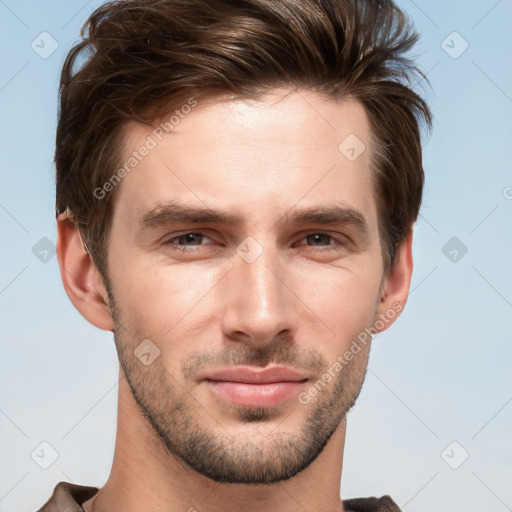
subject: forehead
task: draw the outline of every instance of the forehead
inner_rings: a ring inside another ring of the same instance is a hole
[[[172,200],[224,210],[236,210],[241,217],[270,221],[271,212],[281,216],[297,205],[316,208],[321,203],[342,202],[367,214],[370,226],[376,215],[371,165],[371,134],[365,109],[355,100],[332,100],[309,91],[275,90],[264,98],[257,100],[217,97],[194,100],[153,122],[152,126],[130,122],[126,130],[122,164],[134,164],[121,182],[114,212],[126,214],[135,222],[149,209]],[[145,146],[151,149],[141,151]]]

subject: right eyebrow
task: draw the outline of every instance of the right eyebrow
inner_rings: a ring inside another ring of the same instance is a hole
[[[165,203],[160,203],[145,213],[142,217],[139,223],[139,230],[143,231],[152,229],[175,222],[198,224],[203,223],[234,225],[242,222],[243,218],[239,215],[230,214],[209,208],[199,208],[186,205],[176,201],[169,201]]]

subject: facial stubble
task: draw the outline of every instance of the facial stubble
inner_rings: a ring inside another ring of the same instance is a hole
[[[142,416],[172,458],[186,464],[191,469],[217,482],[247,484],[271,484],[291,478],[307,468],[320,454],[358,397],[365,378],[370,344],[343,365],[342,370],[305,405],[297,400],[286,408],[278,407],[250,408],[226,404],[229,414],[246,427],[247,436],[238,428],[236,433],[230,432],[230,427],[215,418],[212,404],[197,396],[197,382],[191,377],[211,363],[240,364],[259,366],[274,363],[302,368],[317,377],[306,384],[310,386],[322,379],[332,365],[327,362],[322,354],[316,351],[303,352],[287,338],[279,338],[266,346],[255,349],[248,343],[235,351],[226,347],[217,354],[193,353],[182,366],[180,375],[172,375],[165,365],[165,357],[160,357],[146,367],[133,353],[142,338],[133,335],[134,329],[128,330],[110,290],[110,307],[115,326],[115,341],[121,368]],[[301,426],[298,432],[285,431],[281,426],[289,415],[298,411],[301,416]],[[264,435],[258,427],[271,421],[278,424]]]

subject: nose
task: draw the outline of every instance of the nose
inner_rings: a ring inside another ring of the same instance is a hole
[[[237,253],[233,255],[233,266],[230,272],[223,292],[225,293],[223,301],[225,305],[222,323],[223,333],[228,339],[249,342],[255,346],[265,346],[280,336],[293,337],[297,329],[300,301],[293,290],[293,275],[279,259],[276,249],[272,249],[268,243],[266,247],[261,244],[262,252],[254,261],[248,261]]]

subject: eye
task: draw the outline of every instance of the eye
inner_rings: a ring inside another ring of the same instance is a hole
[[[341,250],[347,247],[348,242],[345,238],[340,235],[340,237],[335,237],[327,233],[317,232],[319,233],[310,233],[300,240],[305,240],[309,243],[314,244],[310,247],[318,247],[327,246],[326,249],[320,249],[323,250]]]
[[[173,237],[164,242],[164,245],[178,250],[196,250],[195,248],[201,245],[206,245],[200,242],[205,239],[211,240],[205,235],[199,232],[186,232]]]
[[[350,241],[341,235],[338,238],[328,233],[316,232],[305,235],[296,245],[304,245],[299,242],[306,241],[305,244],[312,248],[318,248],[321,252],[334,251],[338,251],[345,250]],[[165,241],[163,245],[173,250],[188,251],[194,251],[203,245],[212,245],[212,239],[200,232],[185,232],[174,236]]]

